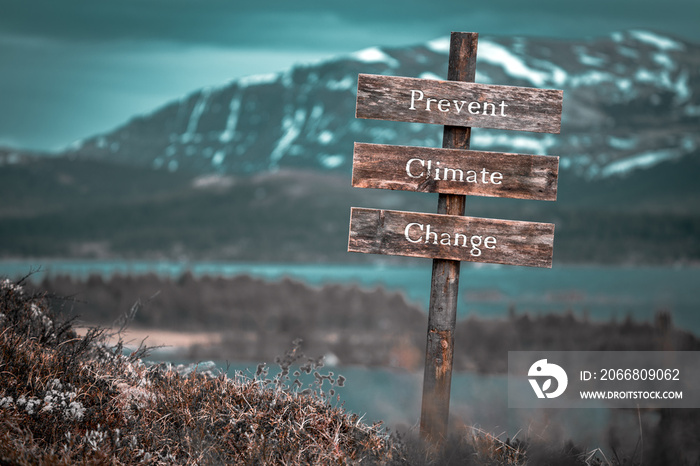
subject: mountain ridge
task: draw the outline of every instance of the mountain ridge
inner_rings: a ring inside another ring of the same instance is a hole
[[[348,172],[351,165],[351,148],[354,141],[434,147],[440,147],[441,128],[437,126],[354,119],[357,73],[363,73],[443,79],[447,64],[447,39],[437,39],[425,44],[396,48],[374,47],[313,64],[295,66],[282,72],[233,80],[219,87],[201,89],[128,122],[113,131],[86,139],[62,154],[78,157],[100,158],[172,171],[186,169],[201,173],[247,174],[278,168],[303,168]],[[582,41],[497,37],[484,37],[479,42],[477,82],[530,87],[554,87],[564,89],[564,109],[561,135],[479,129],[472,134],[472,148],[561,156],[562,167],[587,178],[604,177],[652,166],[662,160],[671,160],[698,154],[700,137],[695,130],[700,122],[700,45],[657,33],[635,30]]]
[[[355,89],[358,65],[363,73],[409,74],[435,78],[448,61],[444,39],[419,46],[389,49],[371,48],[350,55],[265,76],[252,77],[191,94],[52,157],[0,148],[0,245],[0,257],[182,258],[187,259],[310,262],[349,262],[399,259],[346,253],[349,207],[354,206],[435,213],[437,198],[432,194],[351,188],[350,171],[353,142],[439,147],[442,130],[440,126],[354,119]],[[700,264],[700,188],[697,182],[700,105],[700,46],[639,30],[600,39],[595,47],[564,41],[535,42],[520,38],[481,39],[490,61],[482,58],[477,78],[498,84],[539,85],[573,82],[582,86],[564,89],[564,115],[561,135],[478,129],[472,132],[472,148],[561,156],[557,202],[468,197],[467,216],[548,222],[556,224],[555,261],[575,263]],[[600,71],[613,52],[635,56],[635,80],[618,80],[629,60],[609,74]],[[561,55],[562,48],[571,60],[558,68],[543,55]]]

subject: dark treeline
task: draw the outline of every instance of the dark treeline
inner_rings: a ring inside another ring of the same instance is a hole
[[[424,323],[424,313],[418,306],[408,303],[402,295],[380,289],[362,290],[355,286],[327,285],[317,289],[287,278],[273,283],[243,275],[231,278],[195,277],[188,273],[176,279],[164,279],[151,274],[137,277],[115,276],[107,280],[95,275],[83,282],[62,276],[44,280],[37,288],[56,296],[51,303],[88,324],[108,326],[127,313],[136,303],[139,308],[133,318],[132,327],[182,331],[206,331],[221,332],[223,341],[212,346],[202,346],[190,349],[189,357],[248,361],[271,361],[291,347],[291,341],[302,338],[305,354],[317,356],[333,353],[344,363],[389,366],[413,367]]]
[[[355,285],[328,285],[313,287],[287,278],[272,282],[243,275],[231,278],[211,277],[196,278],[187,273],[176,279],[161,278],[153,274],[134,277],[117,275],[106,280],[96,275],[82,282],[63,275],[45,279],[36,288],[53,296],[51,306],[89,325],[111,326],[135,307],[138,308],[130,325],[136,328],[182,331],[204,331],[221,333],[221,340],[192,347],[179,356],[197,359],[214,359],[234,361],[271,361],[289,349],[293,340],[302,338],[304,353],[315,356],[334,354],[340,363],[403,368],[411,370],[422,368],[425,348],[427,321],[426,312],[418,304],[407,302],[403,295],[380,288],[363,289]],[[513,308],[507,318],[488,319],[472,317],[458,321],[455,333],[455,369],[483,372],[505,372],[507,368],[507,352],[519,350],[699,350],[700,342],[693,334],[674,328],[669,312],[659,312],[653,322],[637,322],[629,316],[621,321],[599,322],[565,312],[546,315],[517,314]]]
[[[436,196],[419,193],[352,188],[349,176],[305,170],[282,170],[249,177],[219,177],[208,189],[197,184],[203,180],[186,171],[169,174],[147,168],[125,167],[97,161],[44,158],[27,163],[3,166],[0,172],[0,211],[0,257],[109,258],[216,260],[259,262],[364,262],[372,260],[370,256],[346,252],[348,220],[351,205],[420,212],[435,212]],[[660,164],[652,170],[638,170],[625,178],[611,177],[596,181],[586,180],[564,170],[560,175],[557,202],[470,196],[468,212],[470,216],[555,223],[555,258],[558,263],[671,265],[700,263],[700,189],[696,182],[700,158],[690,158],[681,162]],[[674,180],[663,185],[659,180]]]

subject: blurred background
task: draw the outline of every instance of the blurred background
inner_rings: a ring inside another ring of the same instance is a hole
[[[602,411],[585,416],[507,410],[505,368],[508,350],[697,349],[700,268],[700,38],[698,1],[682,0],[657,1],[521,2],[419,2],[245,2],[216,0],[22,1],[0,0],[0,103],[0,275],[16,279],[25,276],[38,289],[56,294],[55,307],[87,324],[108,325],[136,308],[128,339],[164,346],[153,357],[182,361],[211,360],[241,368],[272,361],[301,337],[303,351],[350,375],[340,394],[350,409],[395,425],[413,426],[418,420],[431,261],[346,253],[350,206],[435,212],[437,195],[350,188],[353,142],[440,147],[442,127],[354,119],[357,73],[445,79],[450,31],[480,32],[476,82],[565,90],[561,135],[474,129],[472,149],[560,156],[559,194],[556,202],[469,198],[467,215],[555,223],[554,265],[551,270],[470,264],[462,266],[452,407],[455,421],[506,431],[557,424],[558,435],[601,440],[614,428],[628,433],[626,413]],[[647,413],[650,429],[659,423],[659,413]]]

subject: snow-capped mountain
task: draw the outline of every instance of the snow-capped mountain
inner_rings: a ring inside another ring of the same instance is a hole
[[[202,90],[131,121],[112,132],[88,139],[56,158],[0,149],[0,239],[0,257],[121,257],[304,262],[374,260],[369,255],[347,254],[348,215],[351,205],[434,213],[436,195],[352,188],[349,177],[354,142],[440,147],[443,128],[435,125],[355,119],[357,75],[363,73],[440,79],[447,71],[448,39],[442,39],[418,46],[392,49],[373,48],[313,65],[298,66],[284,72],[238,80],[219,87]],[[483,217],[556,223],[555,261],[577,263],[700,264],[700,184],[696,183],[700,168],[700,45],[645,31],[630,31],[603,38],[574,42],[538,39],[481,37],[479,47],[477,82],[564,90],[564,109],[561,135],[474,128],[471,146],[475,149],[561,156],[557,202],[469,197],[467,215]]]
[[[445,38],[406,48],[372,48],[313,65],[297,66],[283,72],[240,79],[218,87],[202,89],[146,115],[137,117],[115,131],[82,141],[68,151],[74,156],[102,159],[172,171],[186,169],[201,173],[247,174],[278,168],[309,168],[338,171],[350,171],[353,141],[435,147],[442,145],[440,126],[355,119],[354,113],[358,73],[442,79],[446,76],[449,39]],[[698,153],[700,141],[700,46],[654,32],[635,30],[583,41],[569,41],[515,37],[480,37],[477,59],[477,83],[564,89],[564,107],[561,135],[475,129],[472,134],[472,148],[560,156],[562,168],[590,178],[624,174],[635,168],[648,168],[660,162]]]

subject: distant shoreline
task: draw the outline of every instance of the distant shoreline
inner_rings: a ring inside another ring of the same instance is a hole
[[[109,270],[108,274],[122,273],[135,274],[164,273],[168,276],[175,276],[188,271],[200,276],[207,273],[213,273],[237,271],[245,274],[247,270],[264,267],[273,267],[285,269],[311,267],[345,268],[350,267],[369,267],[384,268],[389,267],[430,268],[430,261],[425,259],[389,257],[374,260],[354,261],[319,261],[315,262],[293,261],[251,261],[191,259],[161,259],[153,258],[141,259],[117,257],[91,258],[79,257],[0,257],[0,276],[14,279],[30,274],[77,274],[81,276],[103,270]],[[666,264],[656,264],[573,262],[565,262],[557,261],[555,256],[552,269],[563,268],[575,269],[580,268],[621,269],[700,269],[700,261],[684,261]],[[471,270],[509,268],[499,264],[463,263],[461,268]]]
[[[147,336],[144,345],[151,347],[166,345],[161,351],[181,360],[273,361],[288,350],[292,341],[301,338],[303,352],[312,357],[328,356],[341,365],[358,365],[415,371],[421,368],[424,362],[427,321],[425,310],[399,292],[380,287],[366,288],[353,284],[325,283],[315,286],[287,277],[275,281],[244,275],[228,278],[207,276],[199,278],[186,274],[174,279],[145,276],[115,276],[109,279],[93,276],[85,282],[65,277],[43,280],[36,290],[48,293],[53,308],[79,317],[79,323],[117,328],[126,320],[131,322],[122,338],[126,345],[138,345]],[[469,315],[458,318],[455,334],[454,370],[484,373],[504,373],[507,368],[507,352],[539,350],[568,351],[625,350],[629,351],[676,350],[699,350],[700,341],[694,334],[680,327],[672,312],[659,310],[649,318],[625,314],[606,319],[564,308],[554,312],[524,310],[523,306],[513,306],[503,315],[489,317]],[[562,296],[575,302],[585,295]],[[481,302],[492,299],[486,294]]]
[[[177,353],[186,350],[195,345],[203,345],[203,346],[220,344],[222,340],[222,332],[195,332],[164,330],[149,328],[128,328],[119,334],[110,334],[106,341],[107,344],[114,346],[121,340],[125,348],[131,351],[138,349],[141,344],[150,347],[155,348],[158,353]],[[79,336],[84,336],[91,327],[74,327]]]
[[[458,319],[473,315],[486,318],[507,316],[511,309],[521,313],[539,314],[571,312],[600,321],[623,318],[629,314],[638,320],[651,320],[659,310],[670,311],[677,326],[700,334],[700,316],[696,312],[700,304],[700,293],[695,285],[700,281],[700,267],[649,266],[645,267],[625,266],[557,265],[556,258],[553,269],[471,264],[463,264],[459,296]],[[400,264],[388,263],[359,264],[317,263],[258,263],[215,261],[190,262],[186,261],[56,261],[42,264],[41,272],[30,275],[26,280],[36,286],[45,280],[54,281],[58,278],[86,282],[90,280],[109,281],[115,278],[144,277],[139,291],[124,289],[124,303],[114,303],[116,314],[126,312],[138,298],[145,299],[162,289],[162,282],[175,282],[183,278],[201,280],[206,278],[228,280],[246,276],[273,284],[289,279],[313,288],[334,285],[354,286],[366,290],[380,289],[401,294],[407,302],[417,305],[425,315],[428,309],[431,260],[415,259],[410,263]],[[31,263],[0,261],[0,275],[14,279],[26,276],[34,269]],[[88,295],[78,295],[79,299],[86,300]],[[83,288],[78,286],[74,291],[79,294]]]

